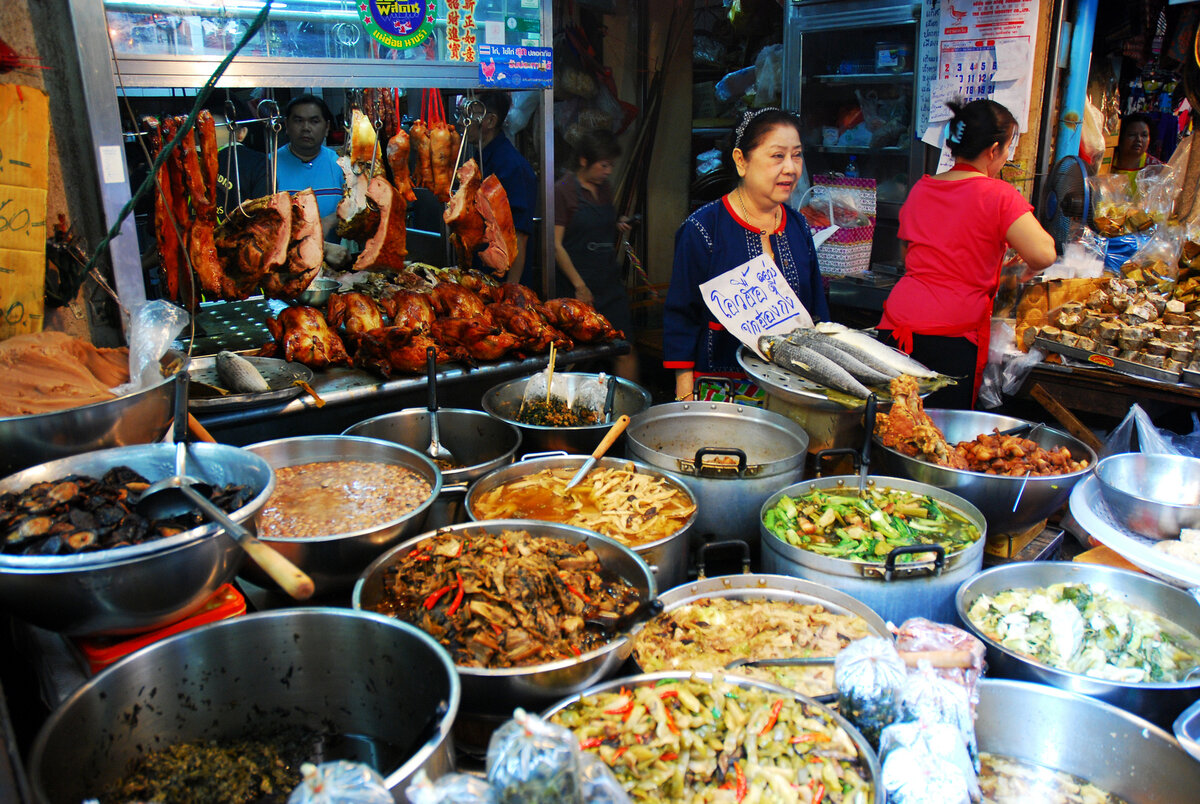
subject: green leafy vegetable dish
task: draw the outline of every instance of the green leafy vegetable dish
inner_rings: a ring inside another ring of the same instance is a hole
[[[764,524],[771,533],[788,544],[825,556],[867,562],[883,562],[890,552],[899,547],[925,544],[942,546],[948,556],[965,548],[981,539],[981,531],[963,513],[928,496],[902,490],[870,487],[860,496],[857,489],[841,488],[813,491],[798,497],[783,496],[763,517]],[[898,556],[897,563],[928,561],[933,557],[931,553],[911,553]]]
[[[1007,648],[1053,668],[1107,680],[1128,683],[1177,683],[1200,664],[1200,640],[1185,629],[1144,608],[1133,606],[1113,594],[1102,584],[1061,583],[1042,588],[1010,588],[991,595],[980,595],[969,607],[968,618],[987,636]]]

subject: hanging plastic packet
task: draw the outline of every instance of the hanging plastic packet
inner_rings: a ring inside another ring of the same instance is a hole
[[[835,661],[835,682],[838,692],[839,711],[855,725],[872,746],[878,747],[881,732],[897,718],[900,698],[907,676],[906,666],[891,642],[883,638],[869,637],[854,642],[839,653]]]
[[[442,776],[435,781],[430,780],[424,770],[419,770],[405,791],[410,804],[495,804],[496,799],[492,787],[484,780],[470,775],[453,773]]]
[[[130,315],[128,336],[130,381],[111,390],[117,397],[152,386],[163,378],[159,362],[189,321],[189,315],[184,309],[162,299],[146,302],[135,306]]]
[[[1182,243],[1185,235],[1184,227],[1178,224],[1168,223],[1157,228],[1150,240],[1137,251],[1120,269],[1121,273],[1125,278],[1165,293],[1173,293],[1179,273],[1179,263]]]
[[[631,800],[606,763],[596,754],[586,751],[580,751],[580,775],[583,798],[587,804],[632,804]]]
[[[934,622],[920,617],[906,620],[896,633],[896,648],[909,664],[927,659],[934,669],[936,675],[963,688],[966,694],[972,718],[979,699],[978,683],[984,671],[986,649],[983,643],[970,633],[954,626]]]
[[[565,426],[583,426],[605,422],[605,407],[610,385],[615,389],[615,379],[603,373],[596,375],[555,372],[548,368],[534,375],[526,385],[517,420],[530,424]]]
[[[884,769],[884,782],[890,793],[893,787],[903,787],[912,792],[926,779],[919,775],[914,775],[908,761],[887,763],[887,758],[898,751],[903,757],[911,758],[913,752],[925,758],[921,764],[937,761],[952,764],[958,773],[950,773],[945,769],[935,777],[947,781],[951,779],[962,781],[967,798],[962,800],[978,801],[981,797],[977,774],[960,733],[955,727],[941,723],[907,722],[893,724],[885,729],[881,735],[879,752]],[[927,799],[931,801],[941,801],[944,799]]]
[[[490,738],[487,754],[487,778],[495,793],[497,804],[585,804],[580,788],[580,752],[577,739],[568,729],[545,721],[518,708],[512,720],[501,726]]]
[[[1101,234],[1107,237],[1114,237],[1127,233],[1127,218],[1133,205],[1133,192],[1131,179],[1125,174],[1105,174],[1088,177],[1087,181],[1091,189],[1092,205],[1092,226]]]
[[[973,767],[978,766],[978,753],[973,719],[967,691],[964,687],[939,676],[928,661],[920,660],[917,669],[909,674],[903,689],[900,702],[900,721],[918,721],[929,724],[939,723],[949,725],[958,731],[967,750]]]
[[[394,804],[394,800],[383,779],[376,771],[364,764],[344,760],[316,765],[305,762],[301,767],[301,782],[288,797],[288,804]]]

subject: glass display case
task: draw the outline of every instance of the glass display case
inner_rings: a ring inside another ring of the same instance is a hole
[[[913,0],[789,0],[785,15],[784,106],[800,115],[806,165],[810,174],[843,173],[877,180],[877,218],[871,258],[873,272],[898,273],[902,270],[902,257],[897,236],[899,209],[912,183],[923,173],[926,146],[914,136],[918,23],[921,5]]]

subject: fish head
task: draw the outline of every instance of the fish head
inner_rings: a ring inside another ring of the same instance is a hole
[[[761,335],[758,340],[758,350],[769,360],[773,360],[773,354],[778,344],[784,340],[782,337],[775,335]]]

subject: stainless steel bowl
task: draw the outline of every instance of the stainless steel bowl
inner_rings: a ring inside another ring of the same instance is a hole
[[[431,529],[465,521],[466,515],[463,499],[469,483],[500,467],[512,462],[522,443],[521,433],[516,427],[478,410],[440,408],[437,413],[441,444],[447,448],[461,467],[442,470],[443,489],[429,512],[425,527]],[[430,443],[429,414],[427,408],[410,408],[361,421],[344,431],[343,435],[375,438],[404,445],[424,454]]]
[[[430,496],[417,507],[380,525],[316,537],[290,538],[260,537],[313,578],[317,596],[321,596],[349,589],[366,566],[388,548],[423,529],[427,515],[442,487],[441,473],[429,458],[406,446],[371,438],[332,435],[291,437],[248,445],[245,449],[261,457],[274,469],[309,463],[331,461],[361,461],[393,464],[409,469],[424,479],[431,487]],[[247,561],[242,570],[244,577],[261,586],[274,589],[276,584],[256,565]]]
[[[525,389],[533,376],[506,381],[489,389],[482,398],[483,409],[488,413],[518,428],[522,434],[524,450],[529,453],[563,450],[569,453],[590,454],[611,427],[611,423],[572,427],[555,427],[525,424],[515,419],[524,397]],[[651,395],[647,390],[636,384],[621,378],[615,378],[617,383],[613,404],[613,419],[625,414],[633,416],[650,407]],[[624,434],[609,450],[609,454],[621,454],[624,450]],[[558,372],[555,377],[595,378],[599,375]]]
[[[1177,683],[1131,683],[1105,680],[1050,667],[1005,647],[987,635],[967,617],[968,611],[980,594],[992,595],[1009,588],[1040,588],[1059,583],[1101,583],[1114,595],[1133,605],[1147,609],[1195,635],[1200,635],[1200,607],[1188,593],[1144,574],[1092,564],[1068,562],[1022,562],[998,566],[981,572],[961,585],[956,595],[955,603],[959,618],[986,644],[989,673],[996,676],[1034,681],[1097,698],[1134,713],[1169,729],[1173,719],[1200,695],[1200,677]]]
[[[1043,427],[1031,435],[1033,440],[1046,450],[1066,446],[1075,460],[1086,460],[1088,467],[1071,473],[1038,477],[1002,476],[938,466],[881,446],[876,438],[878,468],[881,473],[905,477],[938,487],[964,498],[981,510],[987,520],[989,533],[998,534],[1019,533],[1042,521],[1066,503],[1074,486],[1087,475],[1096,460],[1095,452],[1084,443],[1054,428]],[[972,440],[995,429],[1003,430],[1029,423],[1021,419],[976,411],[942,410],[927,410],[930,417],[941,430],[949,444]]]
[[[73,555],[53,556],[0,555],[0,607],[42,628],[73,635],[133,633],[151,630],[183,618],[200,607],[219,586],[232,579],[242,562],[242,550],[220,526],[209,524],[166,539],[129,546]],[[96,451],[41,464],[0,480],[0,492],[20,492],[36,482],[59,479],[74,473],[99,477],[115,466],[128,466],[152,481],[174,475],[175,446],[171,444],[147,444]],[[274,488],[274,474],[266,461],[242,449],[225,445],[201,443],[189,445],[187,473],[215,486],[231,483],[248,485],[255,494],[247,504],[230,514],[235,521],[246,522],[264,505]]]
[[[149,751],[184,742],[258,736],[273,728],[298,727],[345,737],[347,758],[374,763],[399,802],[409,781],[422,768],[434,779],[454,768],[449,733],[460,703],[460,684],[446,652],[421,630],[379,615],[336,608],[301,608],[248,615],[209,625],[159,641],[119,661],[84,685],[51,714],[34,741],[28,762],[30,786],[37,804],[73,804],[94,796],[125,773],[128,761]]]
[[[631,547],[650,567],[660,588],[667,589],[683,583],[687,577],[688,555],[688,540],[698,514],[697,510],[674,533],[656,540]],[[487,520],[477,509],[479,498],[484,494],[506,483],[521,479],[544,470],[559,469],[578,470],[587,459],[582,456],[552,456],[526,459],[495,470],[472,484],[467,493],[466,508],[471,520]],[[597,461],[595,468],[617,469],[632,464],[638,472],[654,477],[679,491],[696,505],[697,499],[694,493],[679,480],[667,473],[636,461],[605,456]]]
[[[174,379],[172,375],[145,389],[106,401],[40,414],[0,418],[0,477],[21,469],[74,455],[108,448],[157,442],[164,436],[172,420]]]
[[[800,701],[815,710],[819,710],[848,734],[856,747],[862,760],[865,779],[874,789],[874,797],[869,800],[879,804],[886,804],[887,797],[882,782],[881,766],[875,753],[860,732],[841,715],[819,703],[794,691],[754,679],[727,675],[725,679],[729,684],[743,689],[756,688]],[[590,696],[621,689],[655,685],[664,680],[680,680],[693,679],[711,684],[713,680],[713,673],[701,673],[658,672],[618,678],[597,685],[561,701],[543,712],[542,716],[548,719],[558,712]]]
[[[565,696],[586,688],[614,673],[629,656],[632,646],[626,634],[618,634],[606,645],[577,657],[527,667],[492,669],[473,667],[456,667],[463,685],[463,710],[468,713],[509,717],[516,706],[536,711]],[[572,543],[586,543],[605,567],[631,583],[638,591],[642,601],[651,601],[657,596],[657,587],[651,571],[638,556],[612,539],[581,529],[559,524],[522,520],[492,520],[484,522],[464,523],[420,535],[401,544],[381,556],[364,571],[353,590],[352,603],[355,609],[376,610],[382,601],[384,572],[420,544],[442,533],[467,534],[484,532],[498,534],[504,531],[523,530],[535,538],[557,538]]]
[[[320,307],[326,304],[333,293],[339,288],[340,284],[338,280],[330,278],[318,277],[312,281],[307,289],[298,295],[296,300],[299,305],[315,307]]]
[[[1187,790],[1200,790],[1200,762],[1193,761],[1166,731],[1139,717],[1098,700],[1040,684],[985,678],[980,683],[975,729],[979,750],[1025,761],[1077,776],[1130,804],[1171,804],[1191,800]]]
[[[1183,528],[1200,528],[1200,459],[1189,456],[1139,453],[1124,453],[1108,456],[1094,466],[1103,499],[1117,519],[1130,530],[1153,539],[1178,539]]]

